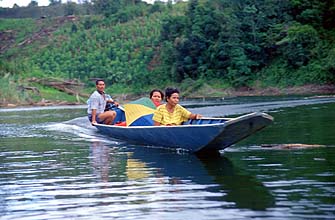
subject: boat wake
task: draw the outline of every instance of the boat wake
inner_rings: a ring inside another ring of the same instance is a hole
[[[113,141],[98,133],[96,127],[95,129],[87,119],[87,117],[80,117],[71,120],[59,123],[57,123],[45,125],[44,129],[50,131],[55,131],[59,133],[66,133],[68,138],[70,133],[70,137],[72,141],[83,141],[95,142],[97,141],[110,144],[119,144],[119,142],[115,141]]]

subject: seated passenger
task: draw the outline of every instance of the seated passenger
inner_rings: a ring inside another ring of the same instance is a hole
[[[163,92],[161,90],[157,89],[153,89],[150,93],[150,98],[155,105],[157,107],[161,105],[162,104],[161,101],[163,100],[164,96]]]
[[[92,124],[93,125],[97,123],[105,124],[109,125],[113,124],[114,120],[116,116],[116,112],[114,111],[105,111],[106,104],[109,102],[113,102],[115,105],[119,105],[111,99],[107,99],[104,91],[105,89],[105,84],[104,80],[101,80],[101,79],[96,81],[96,90],[90,97],[88,101],[88,107],[87,111],[89,120]]]
[[[165,90],[166,104],[165,104],[158,106],[153,116],[154,125],[158,126],[161,125],[179,125],[183,122],[188,120],[189,119],[200,119],[202,116],[199,114],[193,114],[189,111],[177,103],[179,103],[179,90],[175,88],[168,88]]]

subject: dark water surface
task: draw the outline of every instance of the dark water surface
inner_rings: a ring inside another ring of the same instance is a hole
[[[329,219],[335,219],[335,98],[318,99],[284,97],[280,98],[236,99],[203,102],[199,103],[185,102],[193,112],[200,112],[207,116],[218,116],[235,115],[255,111],[264,111],[276,118],[273,124],[260,132],[216,155],[195,156],[186,152],[175,152],[162,149],[132,145],[108,138],[98,133],[86,120],[84,107],[26,108],[11,110],[0,108],[0,219],[135,219],[193,219]],[[265,148],[261,145],[288,144],[292,143],[315,144],[323,145],[322,147],[297,149]]]

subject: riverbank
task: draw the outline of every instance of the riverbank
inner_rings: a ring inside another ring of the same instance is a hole
[[[183,96],[184,99],[194,99],[199,98],[203,99],[212,98],[228,98],[233,97],[256,96],[272,96],[295,95],[318,96],[328,96],[332,97],[335,96],[335,85],[317,85],[309,84],[311,85],[296,86],[283,88],[275,87],[259,88],[245,87],[236,89],[232,88],[226,89],[211,89],[211,92],[205,91],[201,91],[196,93],[192,93],[186,96]],[[60,100],[49,100],[42,98],[39,102],[19,103],[12,103],[0,102],[0,107],[5,108],[12,108],[24,106],[46,106],[69,105],[78,105],[85,104],[82,102],[72,102]],[[125,103],[136,99],[141,97],[145,95],[125,94],[115,94],[114,97],[116,99],[121,103]]]
[[[274,87],[260,88],[249,88],[229,89],[225,90],[226,94],[230,97],[243,96],[272,96],[293,95],[335,95],[335,85],[330,84],[326,85],[317,85],[309,84],[311,85],[295,86],[283,88]]]

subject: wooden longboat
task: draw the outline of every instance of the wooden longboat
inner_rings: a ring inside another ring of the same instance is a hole
[[[113,138],[136,144],[148,146],[155,146],[176,149],[183,149],[191,152],[210,151],[218,151],[226,148],[262,129],[272,123],[273,117],[265,113],[255,112],[234,118],[206,118],[189,120],[181,125],[175,126],[125,126],[127,127],[112,125],[96,124],[95,126],[100,132]]]

